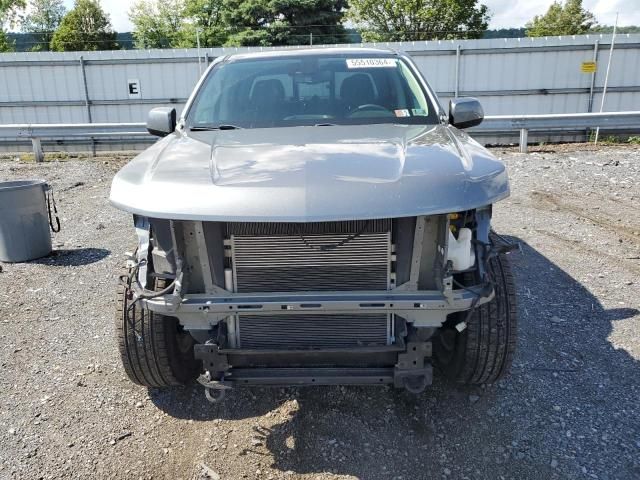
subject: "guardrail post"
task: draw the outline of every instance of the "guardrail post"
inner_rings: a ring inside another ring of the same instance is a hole
[[[520,129],[520,138],[519,149],[520,153],[527,153],[528,151],[528,130],[526,129]]]
[[[35,161],[36,163],[40,163],[44,162],[44,152],[43,152],[40,138],[32,138],[31,141],[32,141],[32,145]]]

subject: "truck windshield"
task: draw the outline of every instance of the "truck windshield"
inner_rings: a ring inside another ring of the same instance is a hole
[[[407,63],[394,55],[365,57],[355,51],[353,55],[291,55],[273,58],[240,58],[224,62],[214,67],[199,90],[187,116],[187,124],[191,129],[222,128],[259,128],[316,125],[343,125],[383,123],[406,124],[437,124],[437,114],[420,83]]]

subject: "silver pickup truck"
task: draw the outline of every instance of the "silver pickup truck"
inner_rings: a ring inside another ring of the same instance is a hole
[[[124,369],[132,381],[152,388],[200,382],[212,402],[221,399],[227,389],[242,385],[392,385],[418,393],[431,384],[434,371],[462,383],[492,383],[509,370],[516,342],[515,288],[507,257],[510,246],[491,230],[492,204],[510,195],[506,167],[461,130],[482,123],[483,109],[473,98],[452,99],[447,115],[413,61],[401,53],[384,50],[324,48],[240,54],[217,58],[197,85],[179,119],[174,108],[156,108],[149,113],[148,131],[163,138],[124,167],[114,178],[110,198],[113,205],[132,214],[139,243],[122,274],[117,295],[116,330]]]

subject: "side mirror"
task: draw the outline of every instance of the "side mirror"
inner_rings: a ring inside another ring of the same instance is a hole
[[[480,102],[475,98],[467,97],[465,98],[460,98],[452,99],[449,104],[449,123],[454,126],[460,129],[464,129],[478,125],[484,120],[484,112]]]
[[[158,108],[154,108],[149,112],[147,122],[147,129],[150,134],[157,136],[164,137],[174,132],[177,122],[175,109],[170,107],[162,107]]]

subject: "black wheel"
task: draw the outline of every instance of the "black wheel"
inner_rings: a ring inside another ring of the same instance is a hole
[[[516,297],[514,280],[507,255],[500,255],[490,260],[488,268],[495,286],[495,296],[493,300],[475,309],[468,322],[465,330],[460,333],[453,327],[467,316],[467,312],[456,313],[439,332],[434,341],[434,355],[437,367],[447,377],[458,382],[468,384],[483,384],[495,382],[509,372],[516,347],[517,327]],[[493,234],[490,239],[494,243],[501,241]]]
[[[132,304],[129,289],[119,284],[117,292],[115,324],[116,322],[116,335],[122,362],[126,374],[134,383],[149,387],[161,387],[190,384],[195,380],[201,369],[200,363],[194,357],[193,352],[194,340],[188,332],[183,331],[176,318],[155,314],[141,307],[139,303]],[[154,290],[159,291],[166,287],[166,281],[157,279]]]

